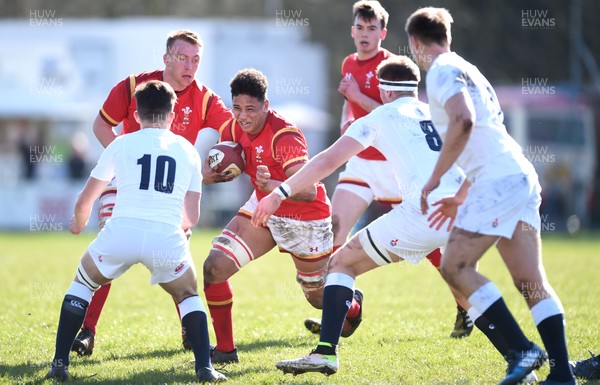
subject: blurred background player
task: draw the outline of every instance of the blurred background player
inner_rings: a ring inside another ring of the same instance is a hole
[[[352,122],[366,115],[382,104],[379,92],[376,71],[378,65],[393,54],[380,46],[387,33],[388,13],[378,1],[360,0],[353,5],[353,22],[351,33],[357,51],[347,56],[342,63],[342,78],[338,90],[345,98],[342,111],[341,126],[342,135]],[[386,161],[386,157],[374,147],[368,147],[349,160],[344,171],[340,173],[339,180],[332,197],[332,221],[334,237],[333,244],[333,252],[346,242],[351,231],[373,200],[383,203],[395,205],[403,201],[397,184],[394,178],[393,167]],[[473,329],[473,323],[465,309],[457,302],[457,313],[451,337],[456,338],[468,337]],[[305,321],[305,325],[312,332],[318,335],[320,328],[320,319],[309,318]],[[427,258],[439,271],[441,252],[435,249]]]
[[[185,138],[193,145],[196,141],[199,130],[206,128],[221,129],[233,116],[216,94],[204,85],[200,85],[194,80],[203,54],[203,44],[198,34],[188,30],[179,30],[170,33],[167,38],[166,49],[163,59],[165,66],[164,70],[158,70],[131,75],[120,82],[112,89],[94,122],[93,130],[100,143],[105,147],[118,137],[114,127],[122,123],[121,135],[137,131],[140,127],[133,114],[136,109],[136,101],[132,96],[136,85],[151,80],[160,80],[170,84],[177,94],[177,101],[175,107],[175,117],[171,127],[172,132]],[[96,292],[90,305],[82,328],[73,345],[73,350],[80,355],[92,355],[97,323],[110,289],[110,283],[104,285]],[[117,193],[116,187],[111,184],[101,195],[99,203],[99,225],[101,229],[107,219],[111,216]],[[184,347],[191,348],[184,341]]]
[[[246,161],[245,171],[250,177],[254,192],[237,214],[213,241],[213,246],[204,264],[204,289],[217,340],[212,356],[213,362],[239,362],[238,353],[234,342],[232,313],[233,293],[229,278],[250,262],[262,256],[276,246],[283,252],[290,254],[297,271],[296,280],[300,285],[308,302],[314,307],[320,309],[322,305],[322,292],[332,248],[331,207],[323,184],[319,182],[299,191],[276,212],[269,223],[262,227],[254,227],[250,221],[256,206],[260,200],[301,168],[308,160],[308,150],[304,135],[295,125],[269,108],[267,79],[259,70],[245,69],[238,72],[230,83],[235,120],[221,131],[221,141],[235,141],[242,146]],[[358,327],[362,297],[357,295],[351,302],[353,311],[347,318]],[[214,182],[220,175],[207,167],[205,162],[204,176],[206,183]]]
[[[55,354],[48,377],[63,381],[68,380],[69,351],[94,293],[101,285],[119,277],[133,265],[141,261],[151,272],[151,284],[158,284],[173,297],[180,311],[182,325],[185,329],[195,356],[197,380],[204,382],[220,382],[228,379],[213,369],[210,360],[210,347],[206,312],[198,295],[195,270],[188,243],[183,229],[195,225],[199,219],[202,182],[200,158],[195,147],[183,138],[172,133],[169,128],[175,117],[173,110],[176,99],[175,91],[166,82],[150,81],[136,87],[137,110],[133,114],[143,129],[113,141],[104,151],[76,202],[74,214],[69,223],[69,231],[78,235],[87,225],[94,202],[109,182],[116,177],[120,194],[112,216],[82,257],[75,277],[63,300],[57,334]]]
[[[503,122],[503,114],[492,86],[476,67],[451,51],[451,16],[447,9],[428,7],[415,11],[406,22],[411,51],[420,67],[427,72],[426,84],[435,134],[441,136],[443,145],[437,162],[422,190],[421,203],[423,215],[428,212],[428,195],[436,192],[440,181],[456,162],[466,172],[468,193],[464,202],[440,202],[444,205],[455,206],[460,203],[454,226],[451,231],[442,261],[442,273],[447,282],[467,298],[476,310],[492,322],[506,338],[510,351],[507,374],[500,385],[517,384],[533,370],[539,368],[550,357],[550,373],[542,385],[576,384],[569,362],[565,330],[564,308],[548,280],[542,263],[540,230],[541,222],[539,211],[541,200],[538,176],[533,166],[524,155],[520,146],[507,132]],[[491,246],[496,246],[512,277],[516,287],[523,294],[548,354],[526,337],[508,309],[498,288],[488,279],[476,270],[477,262]]]
[[[420,70],[407,56],[392,56],[381,63],[377,70],[381,98],[385,104],[352,124],[344,135],[328,149],[318,155],[275,191],[260,202],[255,212],[253,224],[261,224],[266,220],[291,191],[295,191],[328,175],[361,150],[370,145],[374,146],[387,156],[395,171],[394,181],[400,186],[408,186],[407,181],[423,181],[435,164],[441,145],[439,138],[433,135],[428,105],[417,100],[417,94]],[[327,374],[334,374],[338,368],[337,348],[347,306],[346,301],[351,297],[356,276],[381,266],[404,260],[414,263],[420,262],[428,253],[444,244],[449,232],[439,232],[431,228],[426,218],[421,214],[419,203],[420,191],[411,183],[412,188],[400,188],[404,202],[370,224],[333,255],[324,291],[323,308],[323,321],[320,342],[310,355],[298,359],[279,362],[275,365],[286,373],[321,372]],[[454,167],[445,178],[437,195],[441,197],[456,193],[465,175],[458,167]],[[498,332],[480,317],[477,325],[487,336],[504,358],[508,353],[507,344]],[[471,307],[464,296],[459,299],[466,308]],[[527,382],[533,382],[537,378],[531,377]]]

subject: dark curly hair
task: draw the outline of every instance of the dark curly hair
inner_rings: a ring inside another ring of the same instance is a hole
[[[264,102],[267,97],[268,82],[266,76],[261,71],[254,69],[243,69],[238,71],[230,83],[232,97],[235,97],[241,94],[250,96]]]

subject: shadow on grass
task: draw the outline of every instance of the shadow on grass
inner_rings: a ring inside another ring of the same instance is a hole
[[[272,339],[268,339],[254,340],[250,342],[239,342],[237,345],[238,353],[239,351],[241,355],[245,352],[254,352],[262,350],[267,350],[271,348],[284,347],[301,347],[306,346],[307,348],[311,348],[315,346],[319,339],[308,339],[288,338],[284,338]]]
[[[68,384],[103,384],[112,385],[135,384],[181,384],[196,383],[193,360],[172,367],[166,370],[146,370],[121,376],[117,376],[113,379],[107,378],[107,375],[98,376],[103,370],[101,362],[93,369],[84,370],[84,367],[91,365],[91,363],[85,364],[77,363],[69,368],[70,376]],[[47,380],[44,378],[50,368],[48,363],[43,369],[41,365],[29,366],[25,364],[21,365],[10,365],[0,364],[0,382],[24,385],[31,385],[54,384],[55,380]],[[243,375],[259,372],[261,368],[246,368],[242,370],[235,370],[235,366],[229,366],[230,370],[219,370],[228,376],[231,376],[233,381]],[[95,372],[90,374],[80,374],[84,372],[88,373]]]
[[[107,384],[147,384],[186,383],[195,382],[194,369],[194,358],[192,352],[185,352],[181,349],[172,348],[125,354],[112,353],[107,357],[98,358],[94,357],[79,357],[73,354],[71,355],[69,384],[83,383],[88,384],[98,383]],[[32,385],[53,383],[53,381],[43,379],[50,367],[50,359],[46,362],[27,362],[13,365],[0,363],[0,379],[10,383]],[[112,361],[121,362],[130,361],[132,365],[141,360],[162,359],[169,359],[177,355],[182,355],[177,359],[184,362],[174,363],[169,370],[152,370],[134,373],[127,377],[120,377],[114,380],[107,379],[105,375],[101,380],[97,378],[97,374],[103,371],[102,364]],[[238,344],[238,349],[243,360],[244,353],[260,353],[276,347],[301,346],[305,344],[312,347],[312,343],[283,338],[248,342]],[[216,364],[215,367],[231,378],[230,383],[237,383],[237,379],[250,374],[261,372],[265,369],[259,365],[248,367],[233,365],[220,366]],[[82,372],[96,372],[89,375],[78,375]],[[305,382],[297,382],[302,385]]]

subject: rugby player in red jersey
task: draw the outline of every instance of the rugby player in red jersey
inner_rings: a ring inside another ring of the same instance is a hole
[[[294,125],[269,107],[267,95],[267,79],[261,72],[254,69],[245,69],[238,72],[230,82],[235,120],[221,131],[221,141],[235,141],[243,146],[246,162],[245,171],[250,177],[254,190],[250,198],[213,242],[213,246],[204,264],[204,289],[217,340],[212,356],[214,363],[239,362],[238,353],[234,342],[232,312],[233,292],[228,279],[250,262],[260,257],[277,246],[281,252],[290,254],[297,271],[296,278],[302,289],[308,302],[314,307],[320,309],[322,305],[322,293],[332,248],[331,209],[323,184],[319,182],[295,194],[285,201],[265,227],[254,227],[250,221],[253,212],[259,201],[302,167],[309,159],[306,141],[302,132]],[[348,322],[346,332],[350,334],[360,323],[362,294],[357,291],[347,318]],[[220,175],[205,167],[204,176],[205,183],[210,183]]]
[[[198,84],[195,78],[202,56],[203,44],[198,34],[188,30],[180,30],[169,33],[166,43],[166,51],[163,57],[165,69],[131,75],[119,82],[110,92],[93,124],[93,130],[100,143],[106,148],[118,135],[114,127],[122,123],[121,135],[137,131],[141,128],[133,116],[137,106],[133,95],[136,85],[152,80],[160,80],[170,84],[176,93],[177,99],[174,110],[175,117],[170,130],[186,138],[190,143],[195,144],[199,131],[205,128],[220,130],[233,117],[218,95],[202,84]],[[90,304],[81,330],[74,343],[72,349],[80,355],[92,355],[97,323],[110,289],[110,282],[96,291]],[[100,229],[111,215],[116,199],[116,187],[111,183],[101,195],[99,205],[99,213]]]

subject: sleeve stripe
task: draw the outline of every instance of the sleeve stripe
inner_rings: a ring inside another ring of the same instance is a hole
[[[297,157],[289,160],[285,162],[282,166],[282,167],[284,170],[288,167],[292,165],[292,163],[299,163],[303,161],[307,161],[309,159],[305,156],[300,156],[302,157]]]
[[[134,96],[136,85],[136,80],[135,75],[131,75],[129,76],[130,92],[130,101]]]
[[[202,120],[206,120],[206,116],[208,104],[210,97],[210,96],[209,92],[205,92],[202,103]]]
[[[223,134],[222,133],[226,128],[229,125],[230,121],[227,121],[223,123],[218,129],[219,134]]]
[[[288,133],[296,133],[300,135],[302,135],[301,134],[298,128],[294,127],[284,127],[275,133],[272,138],[271,147],[271,151],[274,155],[275,151],[275,147],[276,139],[283,134]]]
[[[101,107],[100,113],[101,117],[108,123],[114,125],[112,126],[117,126],[119,123],[107,114],[105,110],[102,108]]]

